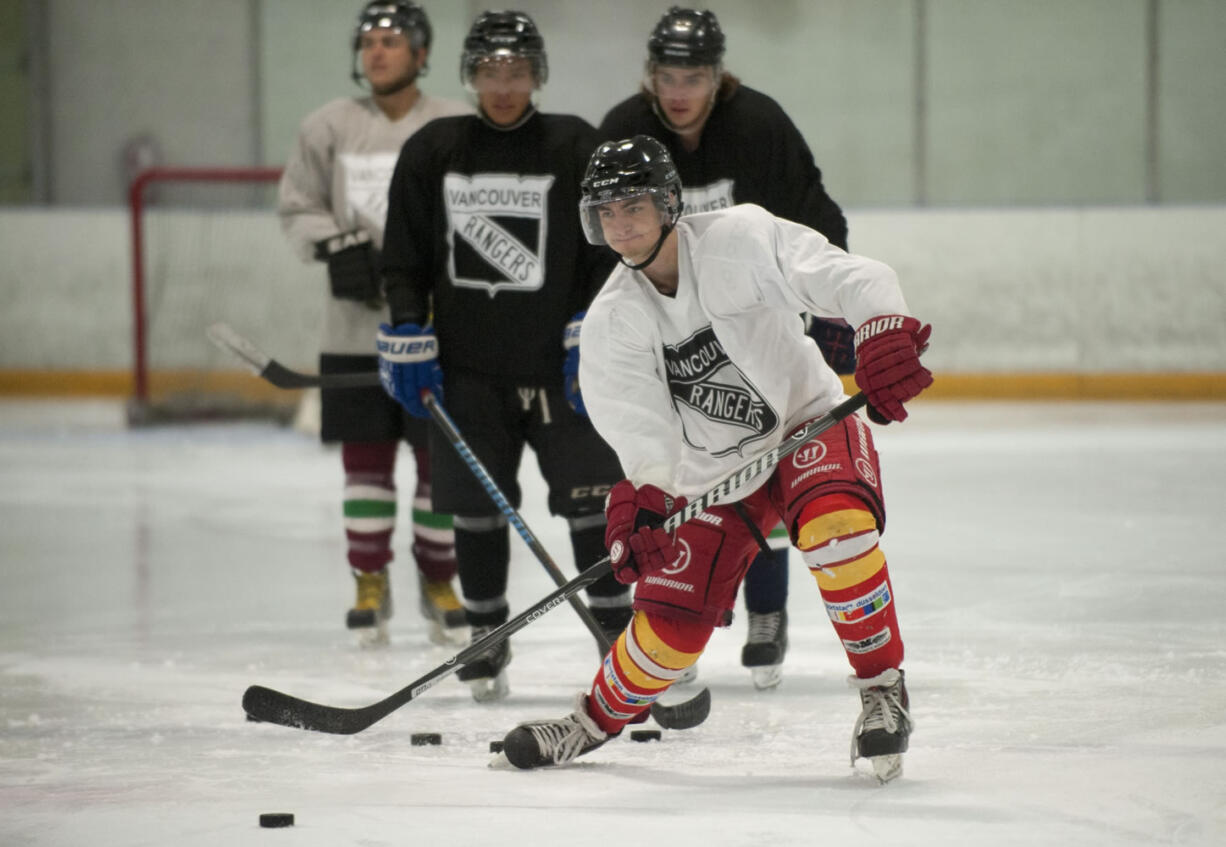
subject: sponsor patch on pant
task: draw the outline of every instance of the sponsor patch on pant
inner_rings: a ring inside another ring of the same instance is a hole
[[[879,649],[887,644],[891,639],[891,633],[888,627],[863,639],[857,640],[842,639],[842,643],[847,651],[854,654],[865,654]]]

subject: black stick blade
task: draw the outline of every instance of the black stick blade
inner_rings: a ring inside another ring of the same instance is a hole
[[[294,728],[333,734],[352,734],[362,731],[383,715],[373,716],[369,713],[374,707],[349,709],[322,705],[307,701],[258,685],[252,685],[245,691],[241,704],[248,715],[258,721]]]
[[[666,706],[658,702],[654,703],[651,708],[652,717],[659,725],[667,729],[678,730],[690,729],[699,725],[705,721],[709,714],[711,706],[711,697],[709,689],[704,688],[699,694],[687,701],[671,706]]]

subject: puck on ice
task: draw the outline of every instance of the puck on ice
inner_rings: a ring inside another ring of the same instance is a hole
[[[503,740],[494,740],[489,742],[489,752],[494,754],[502,752],[503,748]]]
[[[644,730],[631,730],[631,740],[638,742],[643,742],[661,739],[662,735],[660,730],[653,730],[648,729]]]
[[[440,745],[442,742],[441,733],[412,733],[410,740],[412,746],[421,746]]]
[[[294,826],[294,815],[290,813],[262,813],[259,817],[259,826],[266,828],[276,828]]]

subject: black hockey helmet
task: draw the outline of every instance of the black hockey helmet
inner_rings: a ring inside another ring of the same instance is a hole
[[[648,39],[649,61],[661,65],[695,67],[721,64],[725,49],[725,38],[715,14],[711,11],[689,9],[673,6],[663,15]]]
[[[543,86],[549,76],[543,38],[533,20],[525,13],[517,11],[484,11],[475,19],[464,41],[460,71],[461,82],[469,86],[478,64],[485,60],[499,58],[525,58],[529,60],[537,87]]]
[[[682,212],[682,185],[676,168],[665,146],[654,137],[640,134],[629,139],[601,143],[591,157],[581,182],[580,217],[589,244],[606,244],[599,216],[599,207],[608,203],[648,195],[667,222],[663,226],[663,237],[676,223]]]
[[[400,32],[408,38],[412,51],[431,47],[432,29],[425,10],[414,2],[384,2],[373,0],[368,2],[359,14],[352,41],[353,59],[352,75],[355,82],[360,82],[362,78],[358,56],[361,46],[362,35],[375,29],[387,28]]]

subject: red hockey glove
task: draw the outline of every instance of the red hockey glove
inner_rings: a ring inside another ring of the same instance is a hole
[[[666,516],[684,507],[686,500],[682,497],[675,498],[655,486],[646,485],[638,489],[626,479],[615,485],[610,492],[605,509],[607,521],[605,544],[609,552],[616,580],[624,584],[631,584],[644,575],[664,568],[676,561],[680,554],[675,537],[658,527]]]
[[[915,318],[898,315],[884,315],[872,318],[860,326],[855,335],[857,364],[854,377],[856,383],[868,398],[870,418],[879,423],[905,420],[908,415],[902,405],[917,395],[934,382],[931,372],[920,363],[919,356],[926,348],[932,325],[921,325]]]

